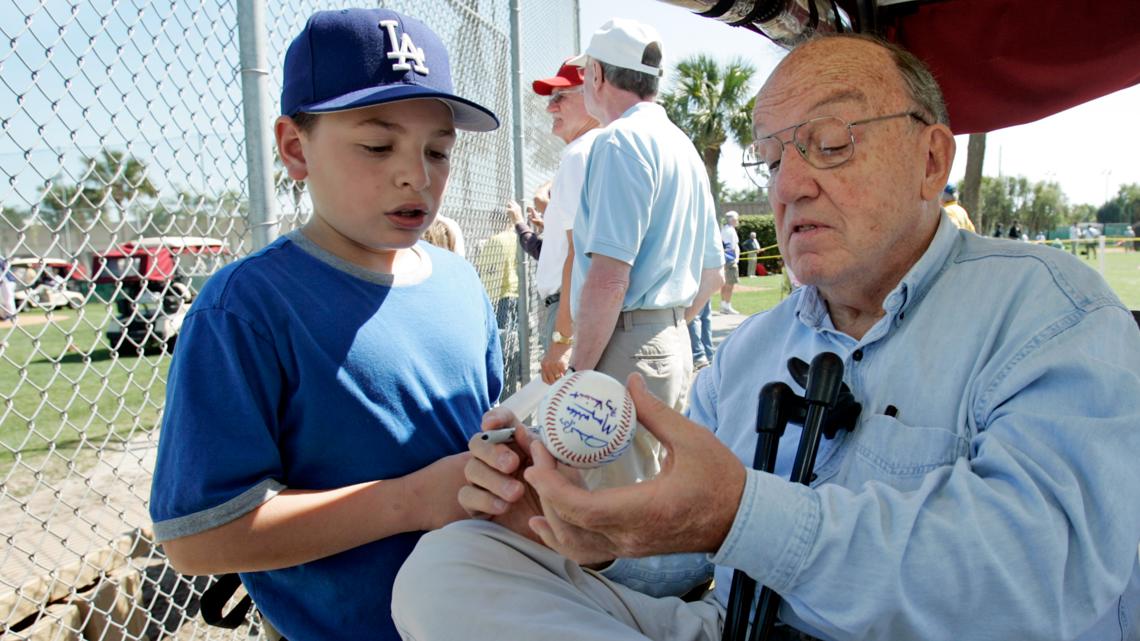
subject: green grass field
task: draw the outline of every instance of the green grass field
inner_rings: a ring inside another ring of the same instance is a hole
[[[17,455],[30,465],[41,455],[54,450],[70,458],[70,452],[93,448],[100,449],[112,442],[123,442],[140,433],[154,429],[163,402],[169,355],[117,358],[111,352],[102,332],[110,313],[105,303],[92,303],[80,310],[57,311],[48,316],[43,312],[26,312],[16,327],[0,329],[0,337],[6,344],[0,351],[0,417],[0,472],[8,470]]]
[[[155,428],[164,398],[169,355],[116,358],[111,353],[102,332],[110,313],[106,304],[92,302],[79,313],[71,310],[53,313],[52,322],[33,324],[46,318],[43,312],[24,313],[17,328],[0,328],[0,339],[8,344],[0,350],[0,477],[4,477],[17,455],[28,464],[44,453],[55,450],[68,457],[67,452],[102,448],[109,442],[124,441]],[[1115,251],[1106,252],[1106,279],[1130,309],[1140,309],[1140,253]],[[773,307],[781,298],[782,276],[744,278],[733,297],[733,306],[746,315]],[[719,303],[719,296],[714,296],[714,309]]]

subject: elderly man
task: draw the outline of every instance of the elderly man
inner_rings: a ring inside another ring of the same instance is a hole
[[[941,199],[942,207],[953,224],[959,228],[974,232],[976,231],[975,227],[970,218],[967,211],[962,207],[957,198],[957,191],[954,185],[948,183],[944,188]]]
[[[725,223],[721,230],[725,261],[724,272],[725,281],[720,290],[721,295],[720,312],[724,314],[740,314],[731,304],[734,287],[739,281],[739,269],[740,247],[739,235],[736,230],[739,223],[739,213],[733,210],[725,212]]]
[[[540,298],[544,303],[546,316],[540,344],[547,349],[541,365],[542,378],[550,384],[564,373],[568,364],[573,332],[570,306],[561,304],[562,293],[569,290],[572,255],[568,250],[574,221],[581,200],[586,162],[600,123],[586,111],[583,93],[583,69],[566,61],[554,76],[533,81],[532,88],[536,94],[549,97],[546,110],[552,115],[551,133],[565,142],[558,170],[550,188],[549,199],[544,212],[544,234],[538,259],[535,285]],[[526,225],[521,223],[522,215],[517,204],[512,201],[508,210],[520,235]]]
[[[586,169],[585,188],[573,234],[574,258],[571,305],[575,326],[575,342],[569,365],[575,370],[596,369],[622,380],[635,371],[642,374],[653,393],[674,409],[683,407],[693,369],[686,317],[696,314],[720,284],[723,264],[711,192],[703,163],[688,137],[668,119],[662,107],[654,102],[663,63],[660,37],[652,27],[629,20],[613,19],[594,33],[585,54],[571,62],[584,67],[585,109],[606,127],[595,140]],[[614,464],[590,471],[586,480],[591,486],[628,484],[654,476],[659,471],[660,446],[650,433],[638,428],[629,454]]]
[[[894,640],[998,639],[1099,641],[1136,639],[1140,617],[1140,500],[1140,336],[1129,313],[1096,274],[1066,254],[1028,244],[1010,244],[958,230],[938,208],[953,158],[954,142],[937,84],[917,59],[897,48],[856,35],[809,40],[782,61],[758,94],[754,113],[755,157],[768,170],[779,248],[804,284],[773,310],[742,323],[694,385],[689,422],[653,399],[637,376],[629,379],[639,418],[667,445],[669,464],[657,478],[633,487],[587,492],[537,443],[528,444],[533,463],[523,474],[540,500],[541,515],[532,516],[536,496],[503,480],[528,462],[505,445],[476,447],[461,500],[468,509],[494,514],[493,522],[467,520],[426,536],[398,579],[397,616],[407,623],[406,590],[493,594],[492,602],[431,600],[420,613],[439,618],[462,616],[474,630],[489,629],[476,615],[509,602],[512,615],[495,621],[519,639],[718,639],[734,567],[782,595],[783,638]],[[842,356],[847,384],[863,409],[853,428],[822,444],[810,488],[786,481],[801,429],[789,424],[773,474],[746,469],[753,456],[759,387],[770,380],[795,385],[784,364],[790,356],[808,360],[826,350]],[[680,551],[705,552],[717,567],[715,597],[695,602],[648,598],[572,564]],[[499,425],[510,418],[492,410],[484,424]],[[549,548],[524,538],[526,523]],[[416,626],[420,641],[444,637]]]

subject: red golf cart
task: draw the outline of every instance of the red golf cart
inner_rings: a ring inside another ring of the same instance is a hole
[[[116,312],[106,330],[106,337],[112,349],[120,355],[138,355],[147,348],[172,349],[183,320],[200,285],[225,262],[230,253],[221,239],[201,237],[154,237],[121,244],[94,256],[92,267],[95,284],[114,286],[111,296]]]

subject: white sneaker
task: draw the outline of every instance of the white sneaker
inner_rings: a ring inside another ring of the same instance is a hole
[[[719,308],[722,314],[733,314],[738,315],[741,313],[734,308],[728,303],[722,301]]]

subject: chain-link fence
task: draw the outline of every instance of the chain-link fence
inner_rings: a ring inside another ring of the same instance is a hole
[[[197,616],[197,599],[209,579],[177,576],[153,544],[146,508],[170,355],[183,316],[203,281],[219,267],[258,248],[260,220],[275,210],[269,228],[280,234],[300,226],[312,212],[306,193],[275,164],[270,206],[251,217],[238,14],[259,0],[97,0],[0,0],[0,170],[6,180],[0,188],[0,278],[14,279],[18,315],[0,323],[0,528],[6,546],[0,557],[0,634],[5,639],[126,639],[255,637],[248,623],[234,632],[206,627]],[[501,322],[510,388],[530,374],[522,369],[536,361],[537,300],[503,206],[508,198],[530,193],[553,173],[561,144],[551,137],[543,100],[529,91],[529,79],[550,75],[577,47],[577,3],[554,0],[412,0],[378,3],[422,18],[449,44],[456,90],[497,111],[504,125],[495,134],[460,134],[443,213],[460,222],[469,259],[476,264],[493,297],[508,299]],[[277,105],[283,53],[310,13],[346,3],[293,0],[265,3],[263,37],[269,66],[267,104]],[[517,43],[522,74],[512,74],[512,44]],[[519,285],[513,291],[499,279],[513,270]],[[522,114],[515,113],[514,90],[521,90]],[[516,4],[520,36],[511,40]],[[514,122],[521,117],[521,141],[515,140]],[[510,252],[500,250],[508,232]]]

